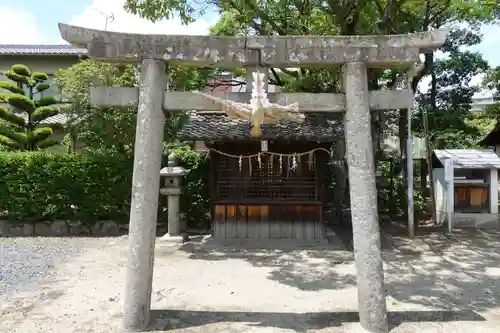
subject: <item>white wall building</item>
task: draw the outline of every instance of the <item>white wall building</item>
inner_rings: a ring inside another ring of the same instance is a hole
[[[446,150],[434,150],[432,159],[434,187],[435,185],[436,215],[438,223],[450,222],[448,217],[451,217],[452,226],[473,226],[477,227],[499,225],[498,212],[498,170],[500,166],[500,158],[494,150],[484,149],[450,149]],[[445,160],[453,160],[451,171],[446,169]]]

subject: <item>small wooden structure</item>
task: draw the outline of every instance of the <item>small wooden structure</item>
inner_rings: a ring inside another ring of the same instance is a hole
[[[449,149],[447,150],[434,150],[432,157],[433,174],[435,185],[436,205],[438,222],[444,222],[446,215],[451,216],[454,225],[466,222],[475,226],[493,221],[496,225],[498,221],[498,170],[500,166],[500,159],[493,150],[483,149]],[[453,161],[449,177],[451,181],[446,181],[445,162],[448,158]]]
[[[212,206],[212,222],[213,236],[218,238],[239,239],[258,239],[262,238],[287,239],[320,240],[324,237],[323,215],[324,203],[330,199],[328,190],[332,180],[329,163],[330,159],[329,151],[336,138],[343,138],[343,127],[339,115],[328,113],[307,113],[305,123],[281,122],[277,124],[262,125],[263,135],[258,139],[250,137],[250,125],[246,122],[232,120],[222,112],[192,112],[188,121],[180,134],[181,138],[196,141],[196,146],[200,147],[204,145],[209,149],[211,162],[210,195]]]

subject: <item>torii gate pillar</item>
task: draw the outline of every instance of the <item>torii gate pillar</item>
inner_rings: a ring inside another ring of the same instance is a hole
[[[378,216],[376,183],[373,145],[371,131],[371,116],[369,106],[369,96],[366,64],[362,62],[346,63],[343,71],[346,97],[346,106],[348,111],[345,115],[345,134],[349,182],[353,237],[353,243],[356,271],[358,295],[359,313],[361,325],[370,332],[377,333],[388,333],[387,311],[384,286],[383,261],[381,255],[381,243]]]
[[[159,192],[161,163],[165,117],[162,109],[163,95],[167,85],[167,79],[164,62],[159,60],[145,59],[141,64],[139,97],[134,154],[134,162],[129,230],[129,246],[125,293],[124,314],[123,321],[125,328],[131,331],[140,331],[147,327],[150,315],[155,243]]]

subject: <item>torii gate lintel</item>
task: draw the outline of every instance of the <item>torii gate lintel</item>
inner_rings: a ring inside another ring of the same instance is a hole
[[[387,68],[394,67],[410,67],[418,60],[419,54],[435,48],[443,44],[447,35],[447,30],[436,30],[422,33],[395,35],[337,36],[214,36],[160,35],[151,35],[111,32],[78,27],[59,23],[59,28],[63,39],[75,46],[87,48],[89,56],[94,59],[110,62],[129,62],[136,63],[148,58],[166,61],[173,64],[231,69],[255,66],[263,66],[279,68],[302,67],[326,67],[339,66],[351,62],[363,62],[369,67]],[[260,50],[260,54],[254,50]]]

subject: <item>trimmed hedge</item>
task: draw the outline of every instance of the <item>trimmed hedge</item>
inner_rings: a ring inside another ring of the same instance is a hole
[[[181,219],[185,220],[189,227],[198,228],[208,228],[210,225],[210,212],[208,178],[210,170],[209,153],[199,153],[186,148],[172,149],[170,152],[174,152],[178,158],[179,165],[191,171],[183,178],[183,187],[180,202]],[[164,155],[164,163],[161,165],[167,165],[167,160]],[[161,220],[165,221],[168,219],[164,218]]]
[[[41,152],[0,152],[0,215],[3,211],[7,219],[28,222],[63,220],[82,221],[90,226],[98,220],[112,220],[122,223],[127,223],[130,206],[133,159],[109,154],[76,154]],[[203,218],[208,210],[208,202],[205,177],[208,173],[206,169],[205,156],[186,149],[176,149],[175,153],[179,156],[179,163],[192,171],[184,181],[184,188],[181,205],[181,210],[189,224],[198,226],[206,222]],[[164,166],[168,156],[164,156]]]

